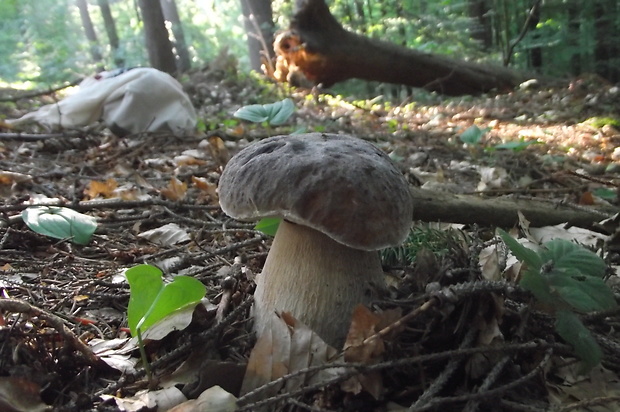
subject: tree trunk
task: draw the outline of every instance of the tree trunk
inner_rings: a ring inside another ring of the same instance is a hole
[[[90,47],[90,51],[93,61],[101,66],[103,58],[99,49],[98,41],[97,37],[88,9],[88,5],[86,0],[76,0],[76,5],[79,9],[82,25],[84,29],[85,35],[89,43]]]
[[[493,46],[492,39],[492,27],[489,15],[491,9],[488,0],[468,0],[468,8],[469,14],[473,21],[471,32],[471,36],[481,43],[483,50],[488,51]]]
[[[484,65],[421,52],[359,35],[345,30],[331,14],[324,0],[298,0],[297,9],[291,22],[289,31],[277,37],[275,46],[276,50],[292,69],[298,69],[311,81],[316,84],[322,84],[327,87],[341,81],[354,78],[406,85],[450,95],[477,94],[495,89],[500,90],[511,89],[528,77],[507,68]]]
[[[242,12],[244,19],[244,25],[247,36],[247,40],[251,69],[260,72],[262,64],[267,61],[271,61],[274,56],[273,45],[273,39],[274,27],[272,13],[271,0],[241,0]]]
[[[138,5],[143,18],[145,41],[150,63],[152,67],[173,75],[176,73],[176,66],[175,57],[172,51],[172,45],[169,39],[168,32],[164,20],[162,9],[159,1],[147,0],[138,0]]]
[[[119,44],[119,40],[113,16],[112,16],[108,0],[98,0],[98,4],[104,21],[104,24],[113,57],[114,63],[116,67],[123,67],[125,62],[124,63],[124,58],[120,55]]]
[[[191,61],[184,35],[182,24],[178,12],[175,0],[160,0],[164,17],[167,21],[171,22],[171,26],[174,37],[174,46],[175,46],[178,58],[177,63],[177,68],[180,73],[188,71],[191,67]]]

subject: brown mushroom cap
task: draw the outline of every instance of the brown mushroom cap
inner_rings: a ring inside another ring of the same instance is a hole
[[[346,135],[318,133],[274,136],[249,145],[232,158],[226,166],[219,183],[220,205],[226,214],[240,220],[253,220],[264,217],[279,216],[291,222],[310,227],[327,235],[336,241],[352,248],[369,251],[400,244],[408,236],[413,210],[413,204],[407,181],[388,156],[372,144],[361,139]]]

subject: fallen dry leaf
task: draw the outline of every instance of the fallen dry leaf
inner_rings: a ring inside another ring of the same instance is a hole
[[[244,395],[287,374],[300,371],[309,367],[322,365],[336,360],[337,351],[326,343],[314,332],[304,324],[288,313],[274,314],[261,333],[250,355],[246,372],[240,394]],[[306,385],[322,382],[337,376],[343,370],[334,368],[328,368],[311,374],[304,374],[292,379],[287,380],[286,390],[291,391]],[[276,394],[285,384],[280,384],[259,393],[252,397],[249,401],[256,401]]]
[[[175,201],[183,199],[185,197],[187,190],[187,184],[181,181],[175,177],[172,177],[167,187],[160,190],[161,193],[166,199]]]
[[[38,412],[51,411],[51,407],[47,406],[41,401],[40,394],[40,387],[35,383],[24,378],[10,377],[0,377],[0,410],[10,412]]]
[[[118,182],[114,179],[108,179],[105,181],[101,181],[91,180],[88,184],[86,189],[84,189],[84,194],[86,197],[86,199],[94,199],[98,197],[109,198],[114,196],[114,191],[118,186]]]
[[[202,393],[197,399],[187,401],[169,410],[168,412],[233,412],[237,409],[236,402],[237,398],[220,387],[218,386],[213,386]]]

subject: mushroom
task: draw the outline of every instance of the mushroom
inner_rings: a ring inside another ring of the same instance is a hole
[[[219,183],[220,206],[225,213],[236,219],[245,220],[279,216],[283,219],[277,231],[263,269],[257,280],[254,307],[255,329],[260,336],[274,312],[287,311],[314,330],[325,342],[336,347],[342,346],[347,335],[353,309],[358,304],[368,304],[386,287],[378,250],[402,243],[409,233],[413,210],[413,203],[406,180],[387,155],[372,144],[356,137],[338,134],[308,133],[271,137],[250,145],[233,157],[226,166]]]

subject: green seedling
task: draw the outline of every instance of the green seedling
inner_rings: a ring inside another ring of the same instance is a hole
[[[280,125],[286,122],[295,111],[295,105],[291,99],[287,98],[281,101],[269,104],[262,105],[258,104],[243,106],[232,115],[238,118],[256,123],[265,123],[268,127]],[[264,218],[259,221],[254,228],[269,236],[274,236],[280,223],[281,219],[277,218]]]
[[[542,142],[535,140],[526,140],[522,137],[520,140],[516,141],[508,142],[500,144],[490,147],[484,150],[491,152],[497,150],[511,150],[514,152],[519,152],[523,150],[529,146],[535,144],[542,144]]]
[[[275,236],[281,220],[280,218],[276,218],[270,217],[272,218],[264,218],[259,221],[254,227],[254,229],[260,231],[265,234],[269,236]]]
[[[127,314],[128,318],[128,325],[132,335],[137,337],[142,360],[149,377],[151,373],[142,338],[142,333],[155,324],[175,312],[190,305],[197,305],[207,292],[205,287],[199,280],[186,276],[176,276],[172,282],[164,284],[161,270],[151,265],[139,265],[126,271],[126,277],[130,286],[130,297]]]
[[[68,239],[74,243],[84,245],[89,242],[97,227],[97,222],[93,217],[80,213],[68,208],[52,206],[35,206],[25,209],[22,213],[22,218],[26,225],[32,230],[43,235],[58,239]]]
[[[492,129],[488,127],[481,130],[477,125],[472,125],[459,135],[460,140],[464,143],[468,145],[475,145],[479,144],[482,138]]]
[[[599,256],[579,245],[562,239],[555,239],[545,243],[539,252],[526,248],[504,231],[500,230],[499,233],[502,239],[515,256],[525,264],[525,269],[522,273],[520,286],[532,293],[537,300],[556,316],[555,328],[560,337],[573,346],[576,354],[582,361],[582,371],[586,372],[601,362],[602,354],[601,349],[589,331],[582,323],[576,313],[586,313],[611,309],[616,307],[616,302],[612,291],[603,279],[606,269],[606,264]]]

